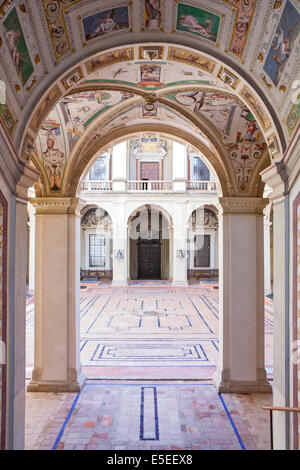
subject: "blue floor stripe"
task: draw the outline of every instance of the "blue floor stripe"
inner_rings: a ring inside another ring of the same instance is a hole
[[[221,394],[218,394],[218,395],[226,413],[229,420],[236,436],[240,445],[242,450],[246,450],[246,449],[242,440],[236,427],[229,411]]]
[[[82,391],[84,387],[83,387],[81,391],[77,394],[73,403],[67,416],[65,421],[62,426],[54,444],[52,448],[52,450],[56,450],[59,443],[64,433],[66,427],[69,421],[77,403]]]

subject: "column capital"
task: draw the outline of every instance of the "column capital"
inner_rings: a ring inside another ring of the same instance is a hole
[[[72,214],[80,216],[80,211],[85,203],[84,201],[79,198],[63,198],[57,197],[53,198],[46,197],[40,198],[31,199],[30,202],[36,210],[36,215],[43,214]]]
[[[269,200],[265,198],[238,197],[219,197],[219,203],[221,207],[222,214],[254,214],[263,215],[263,211],[269,202]]]

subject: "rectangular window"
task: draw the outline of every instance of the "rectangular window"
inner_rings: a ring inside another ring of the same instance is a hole
[[[92,180],[105,180],[106,178],[106,158],[104,155],[97,160],[91,169],[89,173],[89,179]]]
[[[209,181],[210,179],[210,174],[209,170],[203,162],[199,157],[194,157],[193,162],[194,160],[194,180],[201,181]]]
[[[195,235],[194,240],[194,267],[210,267],[210,235]]]
[[[90,234],[89,237],[89,267],[105,267],[105,237],[104,235],[94,234]]]

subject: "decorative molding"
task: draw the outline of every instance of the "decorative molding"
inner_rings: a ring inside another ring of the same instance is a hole
[[[238,197],[223,197],[218,199],[221,206],[221,213],[226,214],[252,214],[263,215],[263,211],[265,207],[269,204],[269,200],[265,198]]]
[[[36,215],[45,214],[73,214],[80,217],[80,212],[82,208],[86,203],[78,198],[52,198],[47,197],[43,198],[39,198],[31,199],[30,202],[36,210]]]
[[[225,67],[223,66],[222,65],[219,71],[218,76],[225,84],[230,86],[231,88],[236,89],[240,83],[240,79],[234,74]]]

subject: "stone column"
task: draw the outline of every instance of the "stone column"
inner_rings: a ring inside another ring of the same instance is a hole
[[[25,196],[13,196],[11,205],[12,209],[11,215],[16,225],[12,228],[11,253],[11,264],[13,275],[11,281],[13,285],[13,298],[11,298],[10,313],[8,320],[8,335],[10,339],[8,345],[8,368],[10,371],[8,378],[8,411],[9,429],[8,436],[9,448],[19,450],[24,448],[25,399],[25,359],[26,319],[25,315],[26,307],[25,293],[26,289],[26,279],[27,245],[25,236],[27,221],[27,201]]]
[[[264,280],[263,231],[263,210],[269,200],[258,198],[231,198],[227,197],[219,199],[221,207],[219,222],[219,233],[220,247],[219,251],[220,285],[220,347],[218,368],[213,380],[219,392],[266,392],[271,393],[271,387],[266,378],[264,359]]]
[[[127,267],[128,261],[127,238],[127,228],[125,210],[125,200],[120,199],[118,202],[114,203],[114,207],[113,230],[113,246],[112,255],[113,273],[112,286],[122,286],[127,285]],[[122,254],[123,258],[117,257],[118,252]]]
[[[271,260],[270,237],[270,231],[271,227],[270,216],[270,206],[267,206],[264,212],[264,271],[265,293],[269,295],[272,291],[271,280]]]
[[[28,391],[71,392],[80,392],[85,380],[80,363],[80,312],[79,308],[80,292],[80,210],[81,206],[79,198],[39,198],[31,201],[36,210],[36,252],[35,275],[35,364],[31,382],[28,387]]]
[[[292,395],[290,392],[290,377],[291,367],[290,360],[291,347],[290,343],[291,339],[291,322],[289,317],[290,289],[290,264],[289,266],[290,247],[289,193],[287,193],[286,172],[285,166],[281,163],[275,162],[271,166],[266,168],[262,173],[262,179],[272,190],[270,196],[273,202],[273,248],[274,252],[273,263],[274,278],[273,282],[274,302],[273,357],[273,406],[286,407],[292,406]],[[290,448],[290,434],[292,419],[292,413],[287,413],[273,412],[273,425],[274,449],[279,450],[285,450]]]
[[[29,289],[30,291],[34,291],[34,286],[35,266],[35,208],[31,205],[33,204],[28,203],[29,221]]]
[[[273,212],[274,256],[274,305],[273,356],[274,367],[273,380],[273,402],[274,406],[291,406],[289,399],[289,383],[290,361],[289,326],[288,308],[290,296],[289,287],[289,234],[288,230],[289,194],[273,201]],[[274,442],[274,448],[278,450],[284,450],[289,448],[289,420],[292,416],[287,413],[276,413],[275,411],[273,420]]]
[[[186,206],[184,202],[182,203],[174,203],[173,224],[173,261],[172,265],[173,269],[173,273],[172,277],[174,286],[187,286],[187,231],[185,219],[185,212]],[[182,251],[184,257],[179,257],[179,251]]]

